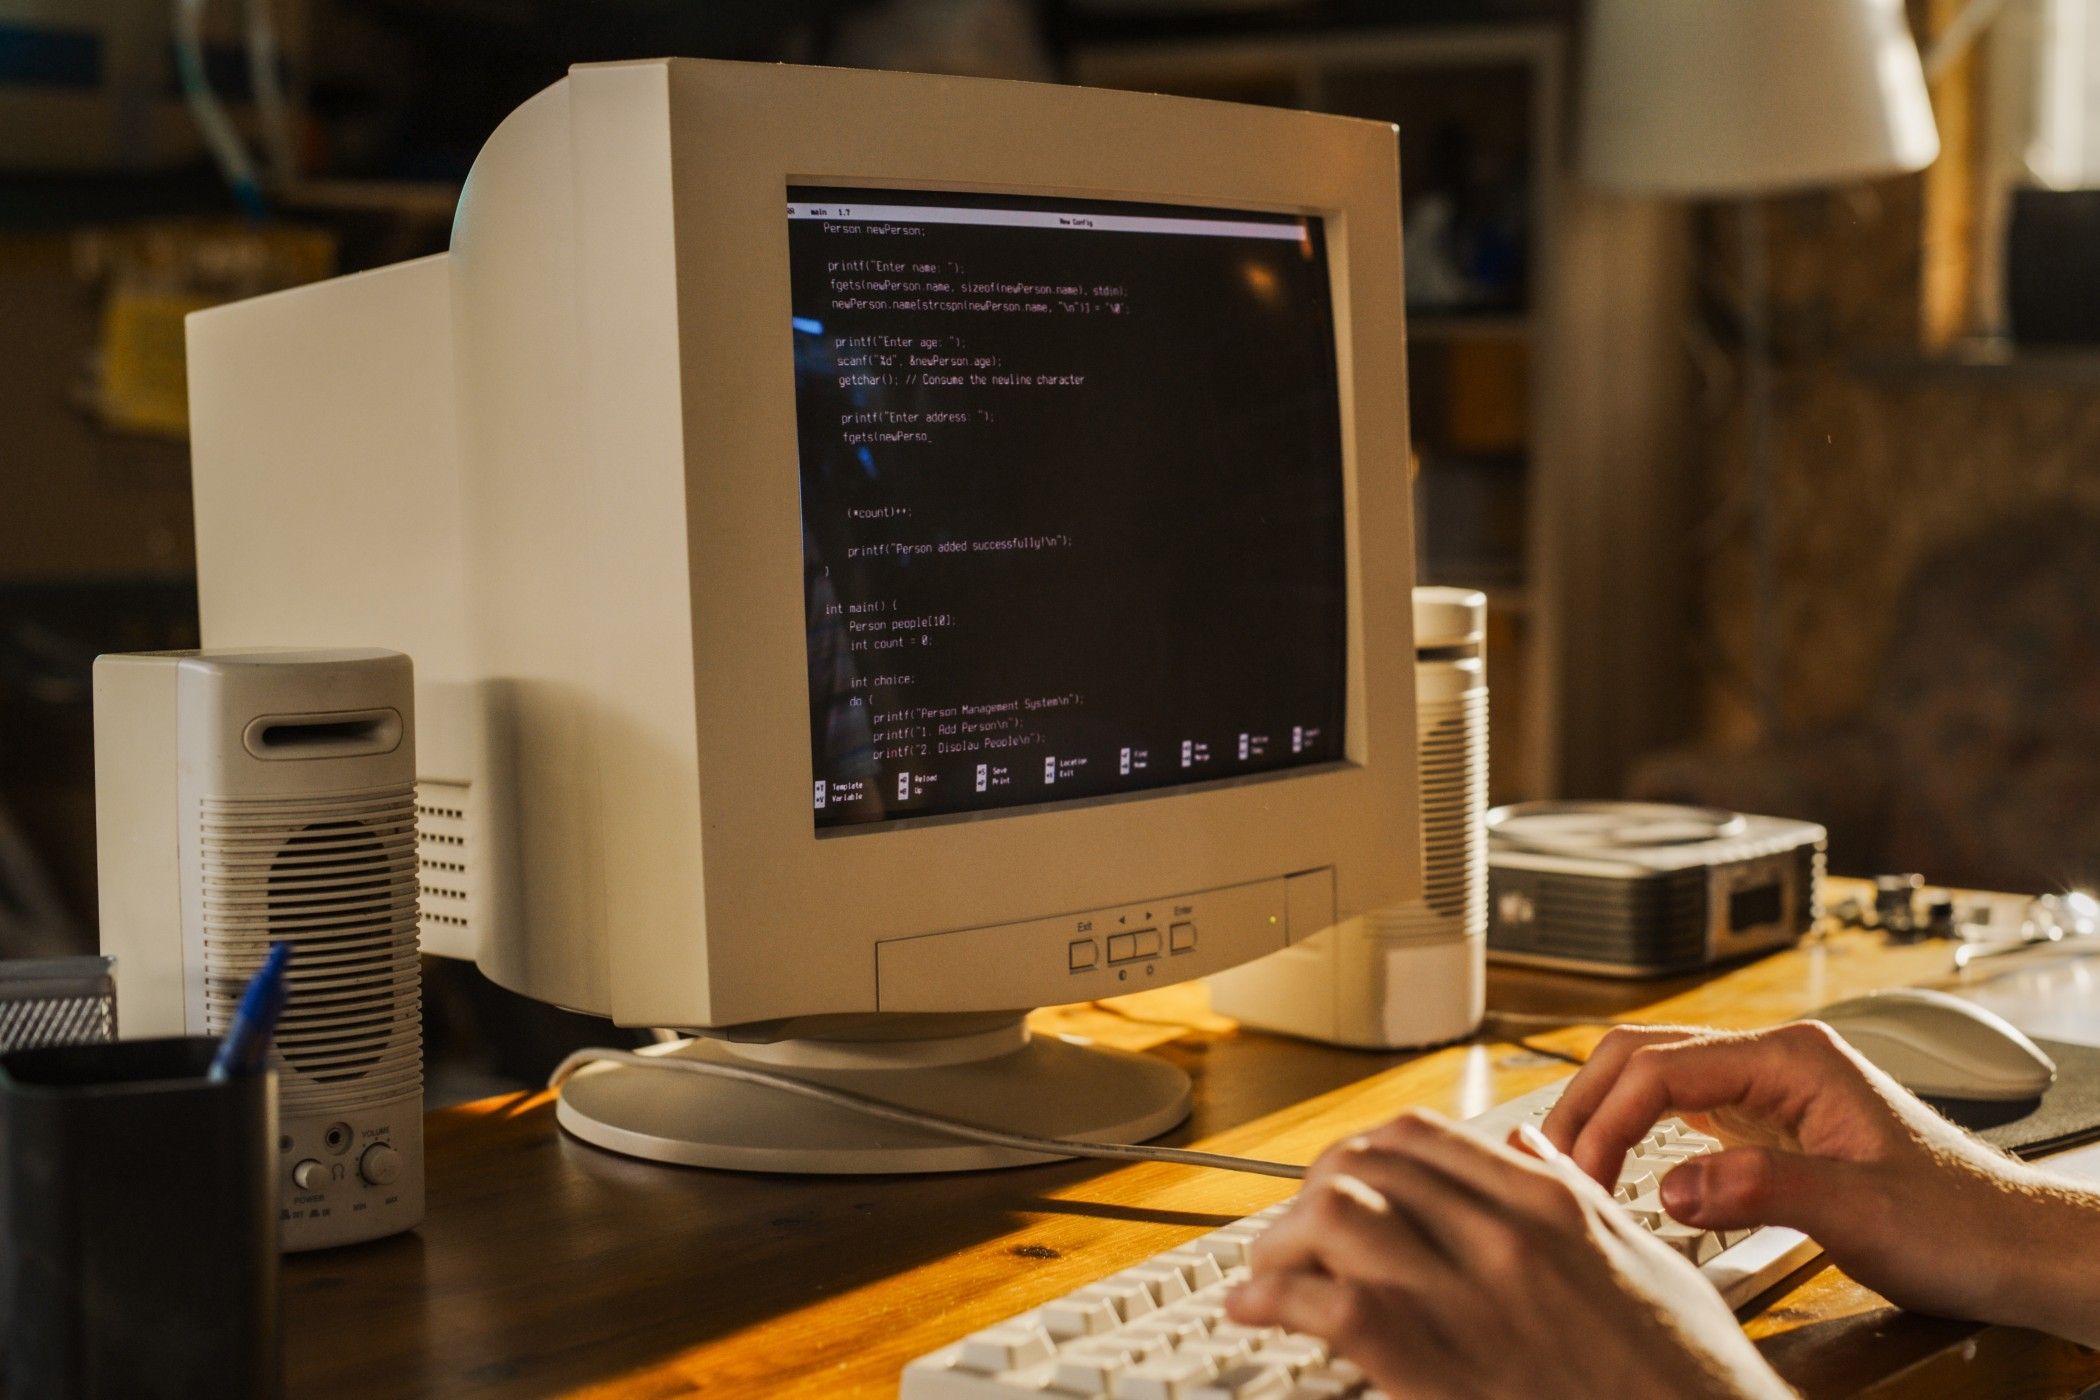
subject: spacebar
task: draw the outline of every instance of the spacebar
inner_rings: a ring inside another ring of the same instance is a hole
[[[1800,1231],[1772,1225],[1755,1231],[1750,1237],[1725,1250],[1699,1267],[1702,1274],[1714,1285],[1731,1309],[1739,1309],[1776,1283],[1823,1253],[1820,1246]]]

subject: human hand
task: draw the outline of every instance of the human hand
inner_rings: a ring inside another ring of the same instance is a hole
[[[2043,1327],[2088,1343],[2100,1340],[2100,1285],[2085,1275],[2100,1239],[2100,1198],[2006,1157],[1959,1130],[1868,1062],[1825,1025],[1807,1021],[1751,1033],[1621,1027],[1605,1036],[1544,1123],[1545,1136],[1597,1182],[1615,1181],[1627,1151],[1662,1117],[1679,1116],[1722,1139],[1725,1150],[1677,1166],[1661,1182],[1662,1205],[1678,1221],[1713,1231],[1773,1224],[1798,1228],[1816,1239],[1845,1273],[1901,1306],[1936,1314]]]
[[[1253,1246],[1250,1277],[1227,1301],[1229,1315],[1249,1326],[1279,1326],[1321,1338],[1394,1397],[1728,1397],[1733,1400],[1791,1394],[1745,1337],[1727,1307],[1691,1264],[1654,1238],[1529,1126],[1518,1130],[1533,1156],[1479,1141],[1436,1115],[1413,1111],[1372,1133],[1331,1147],[1310,1169],[1297,1202]]]

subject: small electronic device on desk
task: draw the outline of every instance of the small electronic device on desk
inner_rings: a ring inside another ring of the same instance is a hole
[[[1785,946],[1802,936],[1820,915],[1826,832],[1814,823],[1669,804],[1565,800],[1511,805],[1489,812],[1489,959],[1629,978],[1677,973]]]

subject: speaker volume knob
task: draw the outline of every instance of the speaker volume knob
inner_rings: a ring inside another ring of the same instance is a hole
[[[365,1180],[374,1185],[389,1185],[397,1179],[401,1170],[400,1155],[392,1148],[384,1143],[373,1145],[364,1152],[359,1161],[359,1171]]]
[[[316,1160],[308,1159],[300,1162],[294,1167],[291,1174],[294,1185],[301,1191],[314,1192],[322,1189],[328,1184],[329,1172],[325,1165]]]

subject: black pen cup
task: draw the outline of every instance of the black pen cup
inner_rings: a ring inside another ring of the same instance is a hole
[[[267,1073],[213,1082],[206,1075],[218,1042],[202,1037],[43,1047],[0,1056],[0,1343],[6,1394],[18,1397],[275,1397],[283,1388],[279,1323],[275,1076]]]

